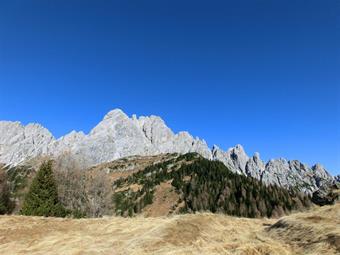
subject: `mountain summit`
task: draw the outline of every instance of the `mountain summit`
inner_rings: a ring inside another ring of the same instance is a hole
[[[102,121],[87,134],[74,131],[62,137],[57,139],[45,128],[38,124],[29,124],[25,126],[18,122],[0,121],[0,163],[8,165],[17,165],[36,157],[45,155],[55,157],[62,155],[67,155],[79,161],[85,166],[90,166],[133,155],[147,156],[168,153],[181,153],[196,152],[208,159],[221,161],[234,172],[261,180],[267,184],[277,184],[286,188],[297,187],[302,191],[310,194],[316,190],[322,185],[333,181],[333,177],[319,164],[310,167],[296,160],[289,161],[285,159],[274,159],[266,163],[261,160],[259,153],[249,158],[241,144],[224,151],[215,145],[210,149],[205,141],[194,137],[187,132],[174,133],[159,116],[127,116],[121,109],[114,109],[105,115]]]

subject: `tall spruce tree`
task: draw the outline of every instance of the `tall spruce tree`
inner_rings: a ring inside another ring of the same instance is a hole
[[[21,214],[26,215],[42,216],[46,216],[65,217],[67,213],[66,209],[60,204],[58,197],[57,186],[53,174],[51,161],[43,163],[40,168],[32,182],[30,189],[24,200],[23,206],[21,210]]]

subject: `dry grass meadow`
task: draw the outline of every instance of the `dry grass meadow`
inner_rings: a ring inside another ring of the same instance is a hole
[[[287,255],[292,254],[313,254],[317,255],[340,254],[340,204],[335,205],[312,209],[307,212],[294,214],[278,219],[247,219],[206,213],[191,215],[177,215],[169,217],[139,217],[129,218],[111,217],[95,219],[70,219],[14,216],[0,216],[0,255],[29,254],[129,254],[133,255],[152,254],[242,254],[246,255],[269,254]]]

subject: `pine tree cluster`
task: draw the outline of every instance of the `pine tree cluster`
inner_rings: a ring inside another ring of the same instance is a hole
[[[174,173],[173,186],[183,194],[183,199],[185,202],[185,207],[181,210],[184,212],[209,211],[214,212],[221,212],[230,215],[245,217],[273,217],[280,216],[294,210],[299,210],[305,207],[309,207],[311,203],[309,197],[291,190],[287,190],[275,185],[269,185],[267,186],[258,180],[231,172],[223,163],[216,161],[211,161],[204,159],[199,159],[192,164],[183,166],[180,170]],[[189,177],[189,181],[184,181],[185,176]]]
[[[231,215],[246,217],[269,217],[280,216],[294,210],[298,210],[310,206],[311,202],[309,197],[291,190],[287,190],[275,185],[266,185],[258,180],[231,172],[224,164],[218,161],[212,161],[202,158],[194,153],[189,153],[178,157],[178,158],[150,166],[126,178],[121,178],[114,183],[115,188],[137,184],[143,186],[137,193],[129,189],[116,193],[113,200],[117,214],[130,216],[141,211],[145,205],[152,203],[152,197],[156,186],[163,182],[172,180],[172,185],[177,191],[181,197],[181,201],[185,202],[181,212],[191,212],[204,211],[219,212]],[[178,168],[178,164],[182,165]]]

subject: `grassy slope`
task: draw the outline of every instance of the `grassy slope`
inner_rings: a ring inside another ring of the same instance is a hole
[[[140,255],[145,254],[242,254],[246,255],[265,254],[324,254],[339,254],[340,244],[340,203],[334,206],[316,207],[307,212],[294,214],[284,217],[279,220],[269,219],[253,219],[239,218],[216,214],[193,214],[151,218],[138,217],[130,218],[113,217],[97,219],[70,219],[12,216],[0,216],[0,250],[2,255],[27,254],[136,254]]]

